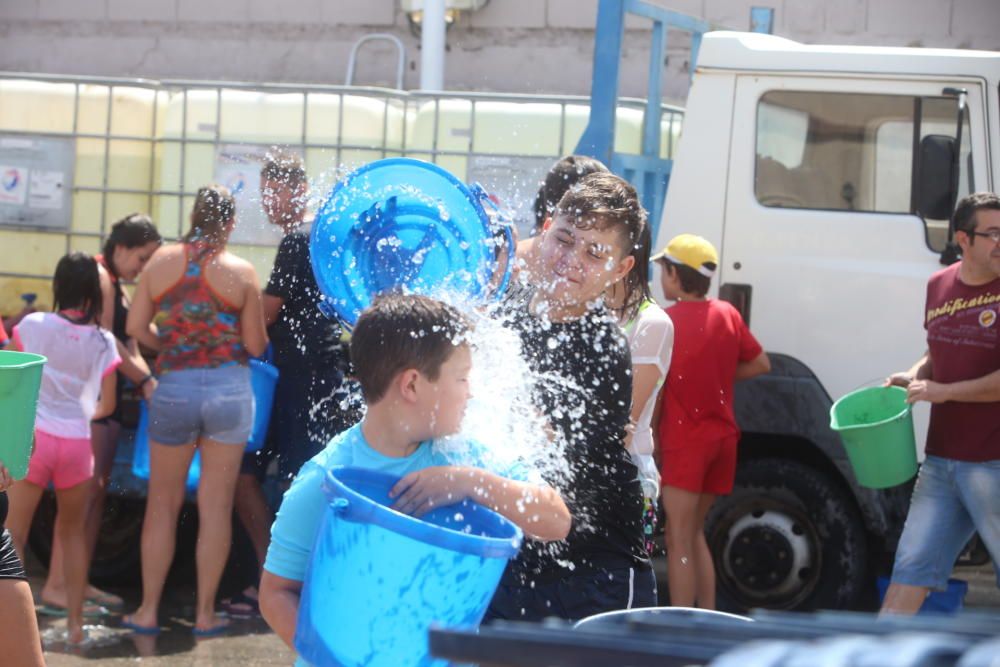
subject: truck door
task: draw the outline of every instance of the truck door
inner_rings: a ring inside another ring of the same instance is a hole
[[[975,81],[739,75],[735,99],[734,121],[719,283],[750,286],[751,326],[768,351],[791,355],[810,367],[833,399],[867,383],[875,383],[891,372],[908,368],[926,349],[922,323],[926,280],[937,269],[947,234],[946,220],[921,220],[913,203],[914,145],[929,134],[956,136],[958,101],[942,92],[950,87],[969,91],[960,158],[959,197],[987,187],[983,93]],[[924,442],[927,408],[917,411],[918,442]]]

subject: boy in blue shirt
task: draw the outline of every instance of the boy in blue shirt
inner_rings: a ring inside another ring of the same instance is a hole
[[[458,432],[470,394],[471,351],[465,339],[470,324],[455,308],[422,296],[387,295],[378,299],[360,317],[352,333],[351,356],[367,407],[363,421],[334,438],[323,451],[304,465],[284,497],[274,524],[260,589],[260,609],[269,626],[292,648],[302,586],[313,545],[327,504],[321,486],[327,470],[336,465],[361,467],[402,476],[389,495],[396,500],[393,509],[419,517],[435,507],[471,499],[502,514],[535,540],[564,540],[570,529],[571,515],[558,493],[544,484],[528,482],[524,469],[504,471],[502,475],[474,466],[456,465],[455,457],[440,450],[433,441]]]

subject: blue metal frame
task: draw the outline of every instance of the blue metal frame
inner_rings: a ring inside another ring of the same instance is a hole
[[[663,202],[672,166],[672,160],[660,157],[661,124],[661,74],[666,52],[668,27],[689,31],[692,35],[690,63],[693,73],[703,34],[711,28],[708,22],[665,9],[641,0],[600,0],[597,17],[589,122],[574,152],[597,158],[635,186],[648,213],[654,240],[659,225]],[[641,155],[632,155],[614,152],[615,115],[617,106],[620,61],[626,14],[635,14],[653,21],[651,51],[648,74],[647,102],[644,116]]]

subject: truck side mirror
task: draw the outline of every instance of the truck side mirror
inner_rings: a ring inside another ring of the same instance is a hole
[[[953,173],[956,164],[955,153],[957,149],[955,138],[944,135],[927,135],[920,141],[919,171],[916,185],[917,189],[916,196],[917,211],[924,219],[945,220],[950,219],[957,193],[954,184],[958,182]]]

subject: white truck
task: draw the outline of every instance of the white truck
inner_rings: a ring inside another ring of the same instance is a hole
[[[956,258],[947,224],[957,197],[976,191],[996,191],[1000,164],[1000,53],[934,49],[805,45],[771,35],[711,31],[703,36],[686,108],[685,125],[654,238],[657,249],[679,232],[702,234],[719,248],[721,264],[715,278],[719,296],[736,304],[772,358],[771,374],[737,386],[736,408],[742,434],[736,492],[718,501],[707,523],[708,540],[717,561],[721,603],[741,608],[841,608],[872,600],[875,569],[885,571],[908,506],[910,486],[875,492],[857,485],[838,435],[829,428],[829,410],[834,399],[911,365],[925,350],[922,310],[927,277]],[[916,411],[918,443],[925,438],[927,407]]]

